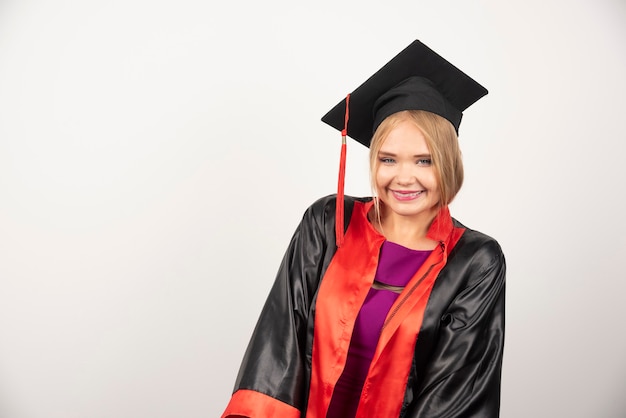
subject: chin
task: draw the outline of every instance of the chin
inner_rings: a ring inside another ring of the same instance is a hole
[[[412,217],[433,216],[437,213],[438,209],[437,205],[426,207],[422,205],[412,205],[403,203],[397,204],[399,203],[390,204],[386,202],[383,202],[389,214],[393,214],[398,216],[407,217]]]

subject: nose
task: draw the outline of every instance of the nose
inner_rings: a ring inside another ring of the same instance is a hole
[[[416,178],[414,170],[415,168],[413,164],[400,164],[398,167],[398,171],[396,177],[396,181],[401,185],[410,185],[416,183]]]

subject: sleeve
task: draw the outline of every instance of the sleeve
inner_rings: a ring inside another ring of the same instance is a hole
[[[334,252],[334,234],[328,234],[335,223],[325,220],[334,213],[334,199],[332,207],[326,197],[317,202],[307,210],[293,236],[279,269],[275,281],[263,308],[243,359],[236,382],[233,395],[222,417],[241,417],[268,418],[272,417],[299,418],[304,407],[308,393],[307,348],[307,323],[310,311],[324,267],[329,248]]]
[[[468,278],[441,318],[439,331],[432,356],[428,362],[417,395],[406,416],[411,418],[460,417],[499,417],[500,386],[504,339],[505,303],[505,259],[499,246],[495,241],[491,241],[477,250],[463,273]]]

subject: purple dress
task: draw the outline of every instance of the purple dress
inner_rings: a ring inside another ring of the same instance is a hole
[[[371,288],[356,319],[349,348],[345,367],[335,387],[328,411],[327,418],[350,418],[355,416],[364,382],[375,351],[383,324],[389,311],[399,294],[391,290]],[[374,280],[383,284],[404,287],[410,280],[428,257],[432,251],[413,250],[385,240],[381,248],[379,263]]]

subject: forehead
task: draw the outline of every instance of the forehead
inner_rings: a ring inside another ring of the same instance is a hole
[[[383,141],[379,152],[382,152],[398,154],[409,154],[413,155],[418,154],[426,154],[430,152],[428,146],[425,136],[419,127],[411,121],[403,120],[391,130]]]

